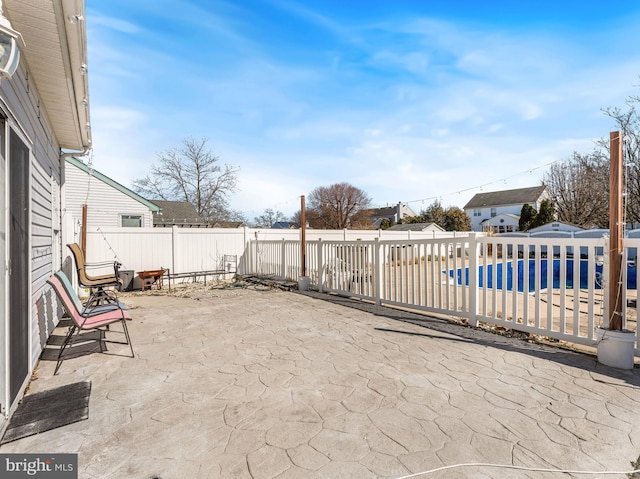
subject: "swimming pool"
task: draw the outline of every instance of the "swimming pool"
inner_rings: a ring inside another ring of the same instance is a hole
[[[540,289],[548,289],[548,275],[549,261],[552,261],[552,288],[559,289],[561,284],[560,272],[561,268],[561,259],[555,259],[551,260],[545,259],[538,260],[528,259],[528,293],[536,290],[536,281],[540,282]],[[596,264],[594,278],[588,279],[588,260],[579,260],[579,289],[588,289],[591,285],[597,289],[602,289],[602,279],[603,264]],[[516,281],[517,292],[524,292],[525,260],[521,259],[517,261]],[[449,270],[449,276],[456,279],[458,285],[469,285],[469,268],[464,268],[464,280],[462,267],[455,270]],[[637,289],[637,268],[636,264],[628,263],[627,268],[627,289]],[[565,273],[566,278],[565,287],[571,290],[574,286],[574,259],[566,259]],[[506,291],[512,291],[514,286],[514,261],[508,261],[506,265]],[[496,263],[496,290],[503,290],[503,263]],[[487,269],[487,288],[494,289],[493,264],[488,264]],[[485,276],[483,264],[478,271],[479,286],[484,287]],[[540,271],[536,270],[538,264]]]

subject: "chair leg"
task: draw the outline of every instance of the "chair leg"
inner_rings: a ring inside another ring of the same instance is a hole
[[[62,357],[64,352],[67,348],[72,346],[74,342],[73,337],[76,330],[76,326],[75,324],[70,327],[68,332],[64,340],[58,355],[56,366],[53,375],[56,375],[64,359]]]
[[[123,319],[121,320],[127,343],[129,344],[131,352],[131,357],[135,359],[135,355],[134,353],[132,343],[129,334],[126,322],[126,320],[123,316]]]

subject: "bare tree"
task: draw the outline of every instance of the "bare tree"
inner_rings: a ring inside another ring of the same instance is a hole
[[[238,168],[227,164],[220,164],[220,157],[207,149],[207,139],[199,139],[187,138],[182,141],[181,146],[172,148],[158,155],[159,164],[152,166],[150,175],[133,181],[133,189],[143,196],[154,199],[188,201],[193,204],[200,216],[207,220],[231,220],[237,218],[239,213],[229,209],[228,196],[236,189]]]
[[[631,96],[626,101],[627,109],[613,108],[604,108],[603,112],[615,121],[616,129],[622,133],[624,162],[625,168],[624,172],[626,195],[625,201],[626,221],[630,223],[640,223],[640,114],[637,109],[640,104],[640,96]],[[609,148],[610,138],[606,137],[601,139],[597,144],[597,148],[603,156],[610,158],[610,152]]]
[[[320,216],[318,212],[312,209],[306,208],[305,215],[306,226],[313,228],[322,228],[322,222]],[[293,225],[297,228],[301,228],[301,210],[297,210],[291,218]]]
[[[373,224],[373,220],[372,211],[369,209],[361,209],[350,218],[350,222],[349,229],[368,230],[374,228]]]
[[[265,209],[263,214],[254,218],[255,227],[264,228],[270,228],[276,223],[282,221],[286,221],[286,217],[282,212],[278,211],[274,211],[268,208],[269,209]]]
[[[307,220],[311,227],[327,229],[361,228],[366,225],[368,216],[365,210],[369,209],[371,200],[364,191],[348,183],[344,182],[325,187],[317,187],[308,195],[308,209]]]
[[[561,163],[554,164],[543,178],[543,183],[549,187],[557,209],[557,219],[574,223],[581,226],[597,226],[607,228],[609,223],[608,210],[609,187],[610,138],[608,136],[598,141],[592,153],[584,154],[574,153],[572,157]],[[614,120],[615,129],[622,133],[623,141],[625,198],[625,219],[627,223],[640,223],[640,113],[637,109],[640,105],[640,96],[629,96],[626,101],[627,108],[611,107],[603,109],[604,114]]]
[[[604,228],[608,227],[608,216],[609,166],[607,158],[597,150],[589,154],[582,154],[574,152],[572,156],[563,162],[554,163],[543,177],[543,183],[548,187],[557,212],[557,220],[567,222],[586,227],[596,226]]]

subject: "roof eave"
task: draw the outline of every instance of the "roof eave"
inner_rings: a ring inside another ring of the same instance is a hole
[[[30,78],[36,85],[38,93],[45,115],[49,119],[58,144],[62,150],[87,150],[91,145],[91,139],[87,66],[87,53],[85,7],[83,0],[42,0],[38,2],[31,0],[3,0],[5,16],[11,21],[12,27],[22,35],[25,43],[22,49],[21,61],[26,65]]]

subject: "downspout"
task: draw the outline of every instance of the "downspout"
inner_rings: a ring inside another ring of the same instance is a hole
[[[59,156],[59,169],[61,173],[61,182],[58,193],[59,197],[59,216],[61,232],[65,232],[63,236],[61,233],[61,241],[59,255],[60,266],[64,265],[64,244],[68,238],[65,226],[63,222],[64,214],[64,210],[66,210],[66,202],[63,202],[63,186],[66,181],[65,166],[65,159],[70,157],[81,156],[86,156],[91,150],[91,146],[83,146],[83,150],[72,152],[61,152]]]
[[[87,48],[85,6],[83,2],[79,2],[63,0],[53,1],[65,68],[70,83],[70,92],[74,99],[73,106],[73,112],[78,122],[79,143],[83,146],[81,150],[71,151],[60,151],[60,166],[62,172],[65,168],[65,159],[71,157],[82,157],[89,154],[92,144],[89,108],[88,61]],[[69,46],[72,44],[77,47],[77,51]],[[86,232],[86,224],[81,226]]]

